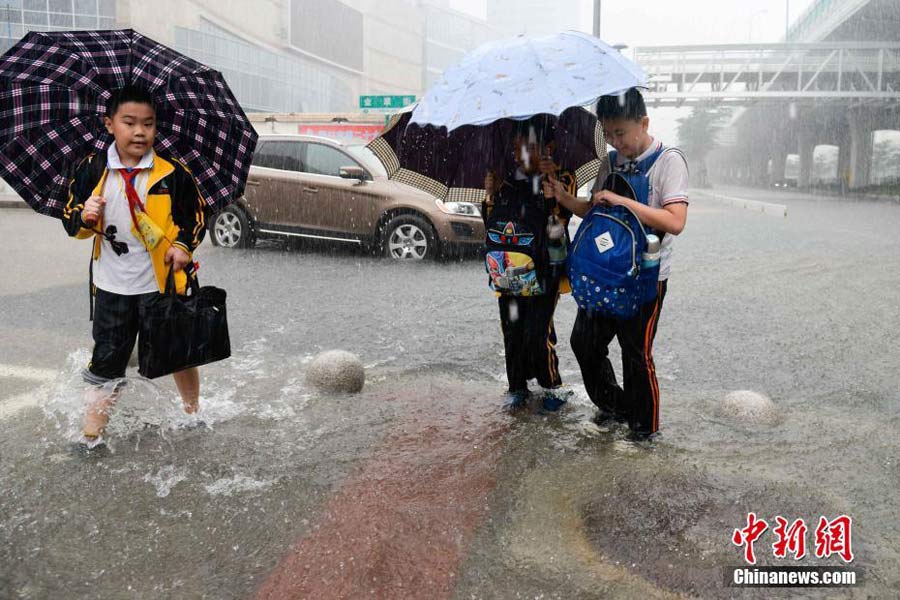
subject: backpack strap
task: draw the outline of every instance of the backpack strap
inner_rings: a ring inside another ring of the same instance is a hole
[[[650,170],[656,162],[668,149],[664,145],[660,144],[660,146],[656,151],[646,158],[638,162],[636,165],[637,170],[644,176],[648,176]]]

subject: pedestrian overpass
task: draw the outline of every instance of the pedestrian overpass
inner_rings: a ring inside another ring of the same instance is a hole
[[[735,106],[748,106],[761,102],[838,101],[845,104],[864,103],[900,103],[900,42],[818,42],[800,43],[714,45],[640,47],[634,49],[634,59],[647,73],[649,78],[648,103],[658,106],[682,106],[720,104]]]
[[[787,155],[799,155],[800,171],[797,183],[804,188],[810,184],[816,145],[837,145],[839,152],[836,176],[842,185],[861,189],[870,183],[873,166],[874,131],[900,129],[900,0],[814,0],[791,26],[783,43],[761,44],[695,45],[635,48],[634,57],[649,75],[648,103],[652,106],[686,107],[695,106],[731,106],[737,109],[726,131],[722,132],[723,152],[716,153],[719,164],[709,166],[733,180],[759,184],[784,179]]]

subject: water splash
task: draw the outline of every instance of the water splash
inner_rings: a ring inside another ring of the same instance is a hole
[[[222,478],[217,480],[211,484],[205,486],[205,490],[212,496],[230,496],[244,492],[257,491],[269,488],[274,482],[270,480],[266,480],[260,481],[244,475],[237,475],[230,478]]]
[[[187,471],[183,469],[179,469],[172,465],[167,465],[162,467],[154,474],[147,473],[143,478],[144,482],[151,483],[156,489],[157,497],[163,498],[168,496],[174,486],[187,478]]]

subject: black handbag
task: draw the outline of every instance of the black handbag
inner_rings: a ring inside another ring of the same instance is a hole
[[[168,273],[165,292],[146,309],[141,325],[139,341],[139,374],[150,379],[228,358],[231,354],[226,311],[226,290],[211,286],[200,287],[195,277],[189,277],[190,296],[178,296],[175,290],[174,275],[171,268]]]

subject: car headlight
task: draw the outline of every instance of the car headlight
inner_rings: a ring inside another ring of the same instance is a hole
[[[445,202],[437,198],[436,203],[438,209],[447,214],[472,217],[481,217],[480,208],[476,203],[470,202]]]

